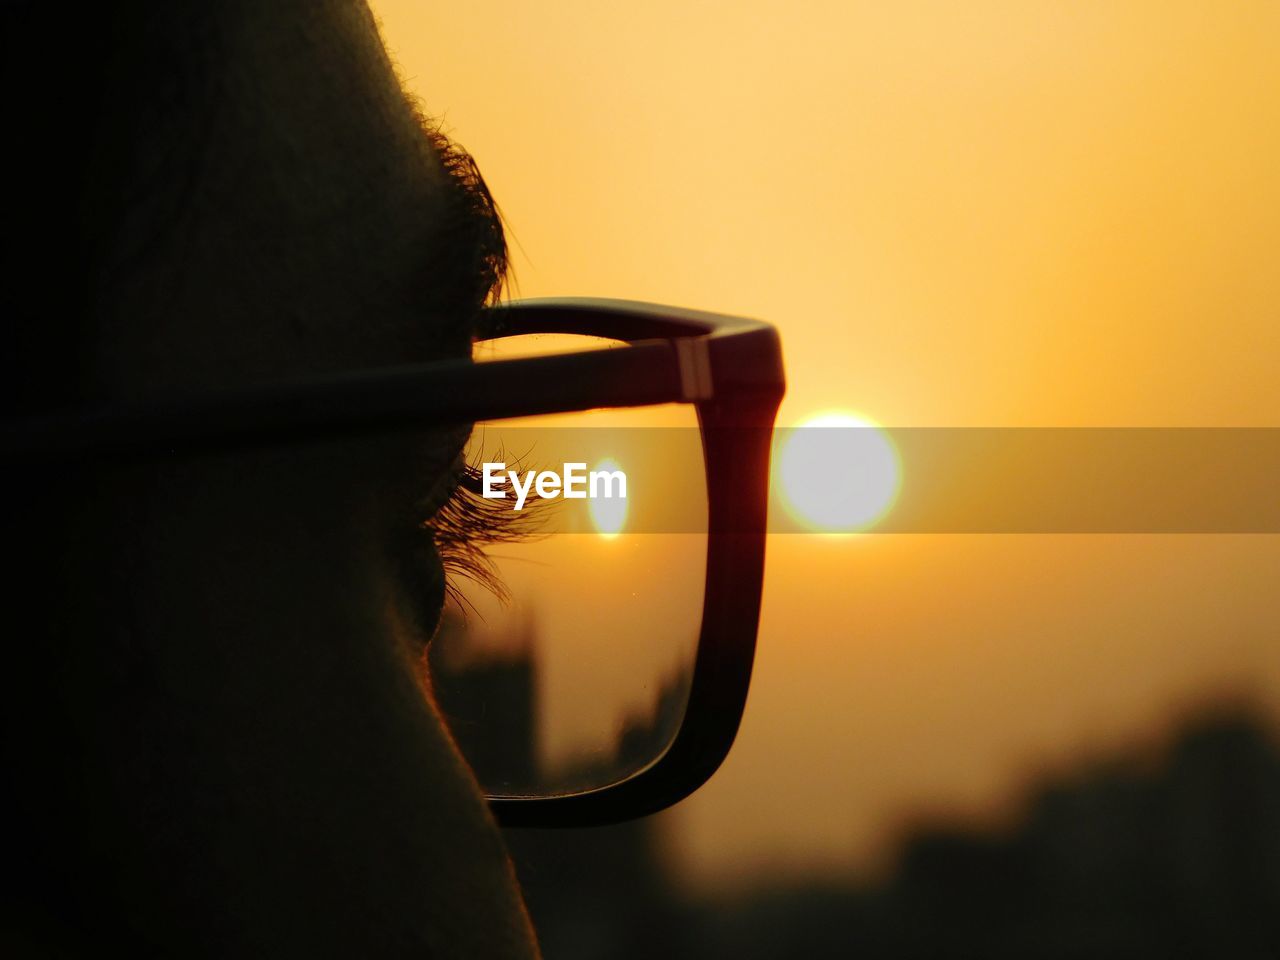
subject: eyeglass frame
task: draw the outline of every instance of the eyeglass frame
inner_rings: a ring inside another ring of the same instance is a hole
[[[603,408],[685,403],[694,405],[701,431],[708,496],[707,556],[702,616],[688,700],[679,730],[663,754],[648,766],[619,782],[580,792],[548,797],[488,797],[490,809],[505,827],[593,826],[644,816],[679,802],[706,782],[726,758],[740,724],[752,670],[762,590],[772,428],[785,387],[779,336],[770,324],[739,317],[631,301],[590,298],[549,298],[512,301],[482,311],[476,341],[526,334],[577,334],[626,342],[628,347],[474,363],[468,357],[241,388],[167,402],[24,419],[0,425],[0,456],[6,462],[178,456],[264,444],[296,443],[348,434],[380,433]]]

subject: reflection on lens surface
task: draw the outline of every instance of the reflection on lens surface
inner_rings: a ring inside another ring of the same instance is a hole
[[[592,522],[601,536],[608,538],[616,537],[623,529],[627,516],[627,499],[622,496],[594,497],[587,502]],[[595,465],[592,472],[603,473],[611,473],[623,471],[620,465],[614,458],[605,458]]]
[[[592,534],[552,536],[541,542],[505,548],[498,567],[512,596],[505,601],[476,590],[465,591],[470,610],[451,606],[430,651],[432,682],[451,729],[486,790],[495,795],[541,795],[600,787],[639,772],[661,756],[679,728],[687,698],[701,609],[705,538],[689,535],[620,536],[609,541]]]

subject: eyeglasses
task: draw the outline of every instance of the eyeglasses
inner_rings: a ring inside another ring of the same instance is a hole
[[[158,404],[12,422],[3,427],[6,461],[121,457],[169,457],[242,448],[608,408],[636,408],[675,403],[693,407],[699,430],[707,501],[701,622],[674,734],[615,780],[546,796],[527,791],[504,795],[486,786],[495,817],[508,826],[593,825],[656,812],[690,794],[710,777],[726,756],[738,729],[750,678],[761,597],[772,427],[784,387],[779,338],[771,326],[757,321],[627,301],[573,298],[518,301],[484,311],[478,338],[484,342],[514,336],[557,334],[621,341],[623,347],[490,361],[450,360],[233,390]]]

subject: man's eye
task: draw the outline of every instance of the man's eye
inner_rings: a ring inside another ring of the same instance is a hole
[[[505,601],[509,594],[486,550],[494,544],[525,542],[538,538],[540,518],[536,503],[530,504],[533,509],[514,512],[505,501],[484,498],[481,493],[482,483],[479,468],[474,464],[466,464],[460,469],[450,495],[433,515],[422,523],[422,528],[430,534],[444,569],[446,594],[465,609],[468,604],[460,590],[459,581],[466,580],[479,585]]]

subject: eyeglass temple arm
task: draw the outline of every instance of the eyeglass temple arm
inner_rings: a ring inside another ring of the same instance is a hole
[[[37,418],[0,426],[0,460],[189,452],[375,431],[382,432],[586,409],[699,401],[743,391],[781,391],[781,356],[776,332],[766,324],[692,311],[620,301],[546,300],[520,302],[487,311],[483,325],[491,332],[501,328],[520,333],[583,332],[630,340],[630,347],[477,364],[465,359],[367,371],[290,383],[245,387],[201,397],[175,398],[169,402]]]

